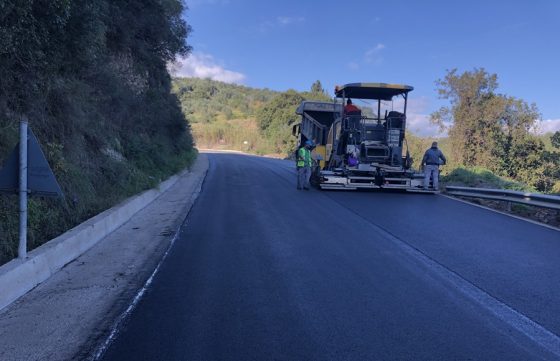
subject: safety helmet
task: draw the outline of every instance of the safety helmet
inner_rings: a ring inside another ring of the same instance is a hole
[[[305,146],[313,146],[313,141],[309,140],[308,139],[305,143]]]

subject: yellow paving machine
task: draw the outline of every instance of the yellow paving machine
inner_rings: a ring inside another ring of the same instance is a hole
[[[413,86],[379,83],[353,83],[335,87],[335,97],[333,102],[303,101],[295,112],[301,116],[301,122],[293,127],[293,134],[298,137],[298,143],[302,144],[311,139],[317,146],[313,153],[318,163],[313,171],[312,181],[322,189],[334,189],[351,190],[361,188],[373,188],[400,189],[408,191],[423,192],[424,174],[415,171],[412,167],[412,160],[409,155],[405,136],[408,93],[413,90]],[[359,107],[347,105],[349,99]]]

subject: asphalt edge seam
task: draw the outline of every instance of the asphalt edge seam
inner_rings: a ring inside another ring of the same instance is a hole
[[[189,204],[185,207],[186,211],[182,221],[176,230],[166,250],[154,270],[142,286],[136,293],[130,304],[126,308],[118,317],[111,327],[108,335],[106,338],[98,347],[94,348],[94,352],[86,360],[95,361],[101,360],[104,355],[118,335],[120,331],[131,314],[137,306],[155,278],[162,264],[163,264],[179,236],[180,232],[196,202],[199,196],[202,191],[203,187],[209,167],[202,174],[201,179],[195,187],[192,195]]]

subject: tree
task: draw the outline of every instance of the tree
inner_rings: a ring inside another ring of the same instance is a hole
[[[488,167],[510,177],[529,181],[529,174],[535,174],[535,169],[538,169],[542,164],[541,155],[544,150],[544,145],[542,141],[531,134],[531,130],[534,126],[539,116],[538,110],[534,104],[529,105],[522,100],[511,97],[501,96],[495,98],[500,100],[500,106],[501,112],[497,118],[499,129],[495,134],[495,147],[493,150],[493,156],[496,160],[497,167]]]
[[[300,103],[305,100],[304,96],[293,90],[289,90],[280,94],[262,107],[257,114],[260,129],[264,135],[274,140],[276,145],[276,151],[281,152],[289,152],[295,145],[295,140],[291,135],[291,128],[297,121],[297,117],[295,114],[295,110]]]
[[[552,135],[551,140],[552,146],[556,148],[560,149],[560,131],[557,131]]]
[[[494,93],[498,85],[496,75],[487,73],[483,68],[457,75],[457,69],[449,70],[444,78],[436,81],[440,98],[450,99],[451,107],[443,107],[431,116],[433,122],[443,127],[448,127],[448,132],[452,145],[452,156],[461,164],[468,166],[482,165],[487,166],[489,161],[487,149],[493,149],[494,134],[500,130],[496,120],[500,111],[500,104]]]
[[[459,74],[454,69],[447,72],[446,76],[436,82],[439,94],[441,98],[450,100],[451,105],[440,109],[431,116],[433,122],[443,127],[448,127],[453,158],[460,164],[470,167],[475,166],[483,167],[504,176],[510,177],[544,190],[549,188],[548,181],[544,182],[545,174],[544,143],[531,132],[540,116],[536,104],[528,104],[524,100],[496,93],[498,86],[497,75],[488,73],[483,69],[476,69]]]
[[[318,80],[314,82],[311,87],[310,92],[314,94],[324,94],[325,92],[320,81]]]
[[[544,171],[543,170],[544,179],[542,182],[543,188],[550,191],[554,193],[560,194],[560,131],[556,131],[551,137],[551,143],[554,149],[549,151],[544,151],[542,157],[543,161],[543,165]]]

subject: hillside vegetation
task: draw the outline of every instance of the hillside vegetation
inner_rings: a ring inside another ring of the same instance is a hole
[[[188,78],[181,78],[173,80],[173,91],[181,102],[181,108],[191,124],[193,134],[198,148],[223,148],[252,151],[262,153],[271,149],[268,141],[260,136],[256,116],[259,109],[277,95],[277,93],[266,89],[262,90],[204,79]]]
[[[173,83],[173,91],[180,100],[183,111],[191,123],[193,134],[197,147],[202,148],[212,148],[231,149],[247,151],[259,154],[269,154],[286,155],[292,151],[295,146],[295,139],[291,134],[292,126],[299,121],[298,116],[294,113],[297,106],[304,100],[330,100],[318,81],[313,84],[309,92],[299,92],[292,90],[281,92],[229,84],[208,79],[184,78],[176,78]]]
[[[107,0],[48,0],[22,1],[9,0],[0,2],[0,162],[4,161],[18,141],[18,123],[23,116],[28,119],[65,194],[65,199],[31,198],[29,202],[29,250],[129,196],[150,187],[189,164],[195,157],[189,128],[176,97],[170,93],[171,81],[165,64],[179,55],[186,55],[190,49],[184,41],[191,28],[182,20],[183,4],[178,0],[164,0],[113,1]],[[1,195],[0,200],[0,264],[14,257],[17,247],[18,209],[16,196]]]
[[[450,137],[438,139],[440,147],[447,156],[449,163],[441,170],[445,180],[455,183],[486,185],[545,192],[560,192],[560,133],[537,136],[533,130],[539,115],[535,105],[530,105],[522,100],[497,93],[497,75],[489,74],[481,68],[459,74],[455,70],[449,71],[444,79],[437,82],[440,97],[450,100],[450,105],[432,114],[432,120],[447,128]],[[292,125],[300,121],[294,111],[302,100],[331,100],[317,80],[306,93],[289,90],[285,92],[276,92],[265,89],[256,89],[204,79],[174,79],[173,90],[181,101],[183,111],[192,122],[194,138],[199,147],[243,150],[260,154],[276,154],[287,157],[295,148],[295,138],[291,135]],[[424,152],[435,139],[419,137],[407,132],[407,140],[409,151],[414,160],[413,166],[418,170]]]

